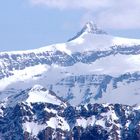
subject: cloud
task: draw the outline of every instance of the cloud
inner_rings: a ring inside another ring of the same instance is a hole
[[[44,5],[51,8],[57,8],[63,10],[69,9],[73,9],[78,10],[83,9],[85,10],[85,14],[83,16],[82,23],[85,19],[85,21],[93,19],[95,19],[98,24],[102,26],[107,28],[120,29],[135,29],[140,28],[140,0],[97,0],[31,0],[32,3],[36,5]]]
[[[138,0],[132,0],[134,1],[128,0],[118,0],[118,2],[114,2],[114,4],[109,8],[104,11],[98,12],[95,18],[96,18],[97,22],[101,25],[109,28],[122,29],[135,29],[140,28],[140,1]]]

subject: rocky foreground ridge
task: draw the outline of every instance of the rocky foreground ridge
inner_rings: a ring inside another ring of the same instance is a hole
[[[74,140],[134,140],[140,140],[140,108],[137,106],[132,106],[117,104],[89,104],[77,106],[72,106],[67,103],[60,98],[55,95],[55,93],[48,91],[44,88],[40,86],[36,86],[26,91],[24,91],[18,95],[11,97],[12,101],[7,104],[3,102],[0,108],[0,139],[3,140]],[[39,101],[42,96],[52,100],[46,100],[46,102],[36,102],[38,100],[31,98],[33,93],[35,98],[36,95]],[[25,99],[20,102],[18,101],[21,97]],[[37,96],[36,92],[41,93],[40,96],[41,97]]]

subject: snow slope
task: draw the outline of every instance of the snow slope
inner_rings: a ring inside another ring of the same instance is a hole
[[[20,91],[13,95],[12,93],[9,97],[4,98],[3,103],[3,105],[8,106],[14,106],[19,103],[21,102],[25,102],[29,104],[30,106],[30,103],[46,103],[56,105],[62,106],[66,107],[67,105],[67,103],[66,103],[53,92],[48,90],[40,85],[34,85],[31,89],[27,89],[23,91]]]

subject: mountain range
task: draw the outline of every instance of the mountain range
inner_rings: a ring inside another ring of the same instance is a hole
[[[5,52],[0,52],[0,139],[5,140],[48,140],[55,139],[59,140],[63,139],[68,140],[88,140],[92,139],[99,140],[130,140],[140,140],[140,126],[139,128],[140,114],[139,110],[140,98],[140,39],[132,39],[112,36],[105,31],[101,29],[91,22],[87,22],[83,28],[74,37],[70,38],[67,42],[63,43],[54,44],[33,50]]]

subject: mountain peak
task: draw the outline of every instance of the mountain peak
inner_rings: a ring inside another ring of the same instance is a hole
[[[86,23],[82,30],[85,32],[92,33],[93,33],[94,29],[97,29],[97,25],[95,24],[91,21],[90,21]]]
[[[83,32],[81,33],[88,32],[86,33],[100,34],[108,34],[106,32],[101,29],[94,23],[92,22],[94,21],[90,21],[88,22],[84,25],[84,26],[81,31]]]
[[[83,27],[80,32],[76,33],[78,34],[72,38],[67,41],[69,41],[73,40],[77,38],[83,34],[85,33],[96,34],[108,34],[106,32],[101,29],[94,23],[92,22],[94,21],[88,21]]]

